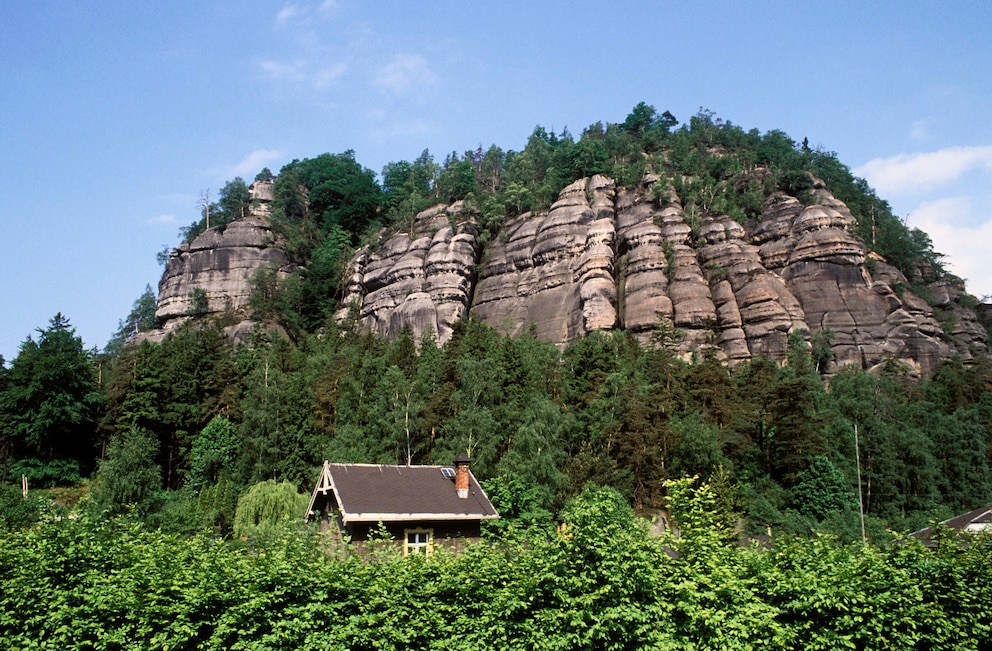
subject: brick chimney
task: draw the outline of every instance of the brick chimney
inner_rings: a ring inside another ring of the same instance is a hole
[[[455,474],[455,488],[458,498],[467,499],[469,494],[469,470],[470,458],[465,454],[460,454],[454,458]]]

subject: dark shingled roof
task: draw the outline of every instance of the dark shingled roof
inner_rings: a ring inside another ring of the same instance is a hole
[[[953,532],[971,534],[992,533],[992,504],[988,505],[943,521],[939,523]],[[912,533],[910,535],[921,540],[925,546],[933,546],[932,537],[933,531],[931,526]]]
[[[360,464],[341,464],[325,462],[320,481],[316,484],[307,514],[325,510],[340,511],[343,522],[379,522],[425,520],[477,520],[499,518],[498,514],[474,476],[469,473],[469,496],[465,499],[457,497],[451,466],[411,466]],[[442,469],[448,469],[447,477]]]

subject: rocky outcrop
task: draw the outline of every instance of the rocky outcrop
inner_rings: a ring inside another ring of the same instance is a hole
[[[215,228],[207,230],[190,243],[173,250],[159,284],[159,297],[156,317],[161,324],[168,325],[171,321],[185,317],[204,308],[206,312],[213,313],[235,310],[247,305],[250,288],[247,280],[260,268],[272,269],[285,276],[293,269],[268,222],[257,218],[248,218],[230,223],[223,230]],[[206,299],[206,306],[194,306],[194,289],[202,290]]]
[[[442,345],[451,337],[453,325],[467,314],[478,251],[478,238],[474,220],[466,219],[461,202],[448,207],[441,206],[417,215],[408,232],[396,232],[374,248],[364,247],[356,253],[347,269],[347,288],[339,318],[344,319],[353,311],[363,325],[392,338],[408,327],[418,343],[428,332],[435,336],[438,344]]]
[[[687,221],[676,199],[660,210],[640,192],[628,191],[618,206],[620,254],[625,272],[620,278],[624,286],[624,327],[646,340],[662,321],[670,321],[682,336],[678,348],[684,356],[694,350],[709,348],[731,360],[742,360],[757,354],[775,357],[784,354],[788,333],[794,329],[808,331],[801,308],[780,277],[764,268],[757,247],[746,240],[744,228],[726,216],[703,219],[695,230]]]
[[[489,245],[483,258],[471,310],[473,317],[514,333],[523,327],[533,327],[538,337],[562,345],[586,332],[614,328],[617,324],[617,290],[614,278],[614,242],[616,235],[613,204],[615,191],[613,182],[601,176],[568,185],[546,215],[526,213],[508,222],[497,240]]]
[[[961,288],[947,280],[930,285],[930,302],[908,291],[909,281],[880,258],[869,259],[865,245],[853,235],[854,218],[846,206],[819,184],[811,206],[783,193],[770,197],[760,218],[742,226],[727,216],[686,215],[674,193],[660,206],[649,189],[660,179],[648,176],[637,189],[618,188],[610,178],[595,176],[568,185],[546,213],[526,213],[507,221],[498,237],[482,247],[470,216],[459,205],[437,207],[416,217],[412,233],[395,233],[377,247],[360,250],[350,263],[347,302],[363,324],[389,337],[408,326],[418,339],[431,330],[443,345],[457,320],[469,316],[510,334],[526,329],[559,346],[595,330],[625,329],[647,344],[655,333],[665,333],[667,343],[685,358],[703,349],[734,364],[758,354],[780,360],[785,356],[790,332],[823,333],[833,352],[832,370],[851,363],[867,368],[895,361],[920,374],[929,374],[939,361],[956,354],[966,359],[988,354],[987,334],[973,312],[960,302]]]
[[[789,335],[794,332],[829,343],[834,358],[827,373],[851,363],[867,369],[894,361],[921,375],[929,374],[941,360],[957,355],[966,360],[988,355],[988,332],[964,300],[961,283],[945,279],[928,285],[926,300],[907,289],[911,284],[899,271],[868,251],[853,233],[855,221],[848,208],[818,183],[809,206],[783,193],[769,196],[761,217],[743,225],[724,215],[701,215],[684,210],[672,188],[652,189],[663,180],[650,175],[636,188],[619,188],[610,178],[595,176],[568,185],[547,212],[523,214],[508,220],[494,241],[481,243],[473,212],[463,204],[439,205],[416,216],[403,231],[383,232],[380,241],[358,251],[348,265],[340,320],[352,319],[389,338],[408,328],[418,343],[430,334],[439,346],[448,341],[458,320],[472,317],[511,335],[525,329],[561,347],[579,336],[598,330],[624,329],[648,345],[659,341],[685,358],[703,352],[736,363],[760,355],[781,360],[786,354]],[[271,182],[252,186],[253,206],[251,217],[206,232],[173,252],[161,281],[157,316],[163,328],[145,338],[161,338],[201,307],[210,313],[241,314],[231,327],[232,338],[244,340],[253,326],[244,309],[250,292],[248,280],[258,269],[271,269],[281,278],[294,270],[267,219]],[[915,282],[928,275],[922,268]]]
[[[287,277],[295,268],[286,255],[284,245],[268,220],[268,204],[271,199],[271,182],[256,182],[251,188],[252,210],[250,215],[221,227],[206,230],[192,241],[172,250],[159,285],[156,319],[160,328],[140,335],[139,339],[159,341],[194,315],[230,314],[233,318],[226,329],[233,340],[243,342],[247,340],[254,326],[246,310],[251,289],[249,279],[260,269],[272,270],[278,280]]]

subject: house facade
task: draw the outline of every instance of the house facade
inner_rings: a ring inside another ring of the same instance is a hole
[[[325,462],[305,514],[308,522],[317,522],[321,531],[338,531],[360,547],[384,530],[391,539],[402,543],[404,554],[419,553],[429,554],[433,547],[440,544],[457,548],[466,540],[475,540],[481,537],[481,520],[496,519],[499,515],[470,470],[468,456],[459,455],[452,466],[412,466],[372,464],[345,464]]]

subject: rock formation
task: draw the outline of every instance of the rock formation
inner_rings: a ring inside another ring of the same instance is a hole
[[[614,188],[612,181],[597,175],[588,181],[579,181],[565,188],[549,213],[541,215],[526,213],[506,224],[500,237],[488,247],[482,262],[471,310],[472,316],[498,327],[504,327],[508,321],[513,332],[533,323],[538,337],[562,345],[582,334],[595,330],[615,328],[617,324],[617,292],[614,277],[614,243],[616,232],[613,210]]]
[[[159,284],[156,318],[160,328],[144,334],[142,339],[161,340],[197,312],[212,314],[226,313],[234,316],[234,323],[226,328],[236,341],[245,341],[254,325],[243,309],[247,306],[250,292],[249,280],[259,269],[272,269],[280,280],[296,269],[286,256],[282,242],[268,221],[268,203],[271,199],[271,183],[256,182],[251,185],[252,209],[248,217],[203,232],[192,241],[173,250]]]
[[[340,319],[355,318],[365,327],[391,338],[407,327],[419,343],[429,332],[441,346],[451,337],[455,323],[470,316],[511,335],[530,328],[538,337],[562,347],[575,338],[597,330],[625,329],[646,344],[657,338],[686,359],[703,351],[734,363],[759,355],[782,360],[790,332],[829,343],[833,358],[828,373],[850,363],[867,369],[895,361],[922,375],[930,374],[939,362],[956,354],[966,360],[988,355],[987,334],[973,311],[961,300],[963,288],[948,278],[928,285],[928,301],[910,291],[911,282],[852,235],[855,221],[849,210],[820,183],[815,186],[809,206],[782,192],[768,197],[761,217],[743,225],[726,216],[686,213],[672,188],[651,189],[663,180],[648,175],[636,189],[617,187],[613,180],[599,175],[570,184],[546,213],[525,213],[507,221],[493,242],[481,243],[473,214],[464,204],[439,205],[416,216],[405,231],[383,233],[381,242],[358,250],[348,265]],[[144,337],[160,340],[197,310],[234,315],[231,338],[244,341],[254,325],[245,311],[250,291],[248,279],[259,269],[272,269],[280,279],[295,270],[268,221],[271,182],[252,184],[252,214],[223,228],[213,228],[173,251],[160,283],[157,317],[162,328]]]
[[[811,206],[783,193],[770,196],[761,218],[742,226],[727,216],[686,215],[675,196],[659,205],[650,189],[658,177],[647,177],[637,189],[619,188],[607,177],[597,176],[568,185],[547,213],[526,213],[508,221],[496,239],[481,247],[472,221],[461,205],[439,206],[416,217],[412,233],[395,233],[377,247],[360,250],[350,263],[346,301],[365,325],[389,337],[408,326],[418,340],[431,330],[441,345],[449,338],[453,323],[467,315],[510,334],[531,327],[538,337],[561,346],[591,331],[623,328],[647,343],[653,334],[667,328],[672,344],[683,357],[705,349],[733,363],[758,355],[779,359],[785,357],[789,332],[826,334],[834,357],[831,370],[852,363],[867,368],[893,361],[908,365],[915,373],[929,374],[939,361],[956,354],[965,359],[988,354],[987,336],[972,310],[960,303],[961,289],[947,279],[930,285],[930,303],[908,290],[908,279],[882,260],[868,258],[866,246],[852,234],[854,219],[847,207],[818,184]]]
[[[357,252],[347,269],[347,288],[339,318],[345,318],[350,309],[357,309],[359,318],[364,325],[388,337],[396,336],[404,327],[409,327],[418,342],[428,332],[435,335],[440,346],[451,337],[453,324],[465,316],[468,309],[474,271],[479,252],[477,232],[473,221],[464,219],[461,202],[448,207],[442,206],[419,214],[413,222],[411,232],[396,232],[374,249],[366,246]]]

